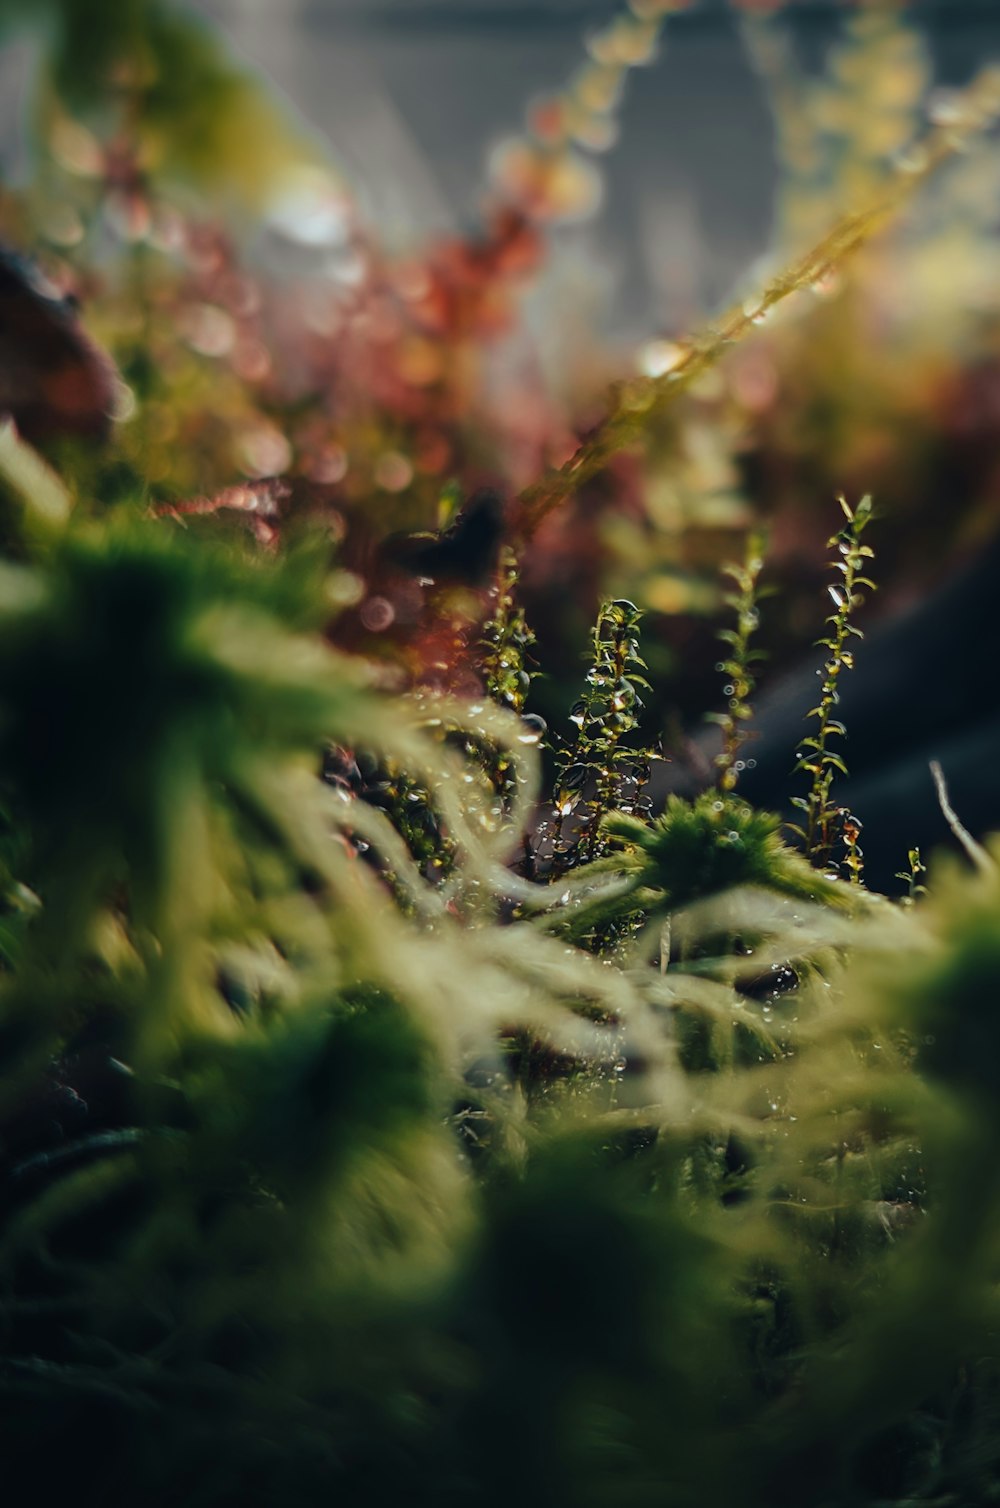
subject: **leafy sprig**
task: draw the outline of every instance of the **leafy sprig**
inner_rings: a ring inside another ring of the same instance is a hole
[[[535,639],[516,593],[519,570],[516,555],[508,546],[501,553],[498,582],[493,614],[484,626],[481,639],[482,667],[485,690],[492,699],[518,713],[523,711],[533,674],[528,667],[530,651]]]
[[[575,739],[559,760],[553,794],[557,823],[555,863],[560,872],[580,862],[597,858],[606,846],[601,821],[613,809],[634,810],[647,777],[652,754],[624,743],[626,736],[638,729],[643,705],[640,689],[649,689],[638,637],[641,612],[632,601],[620,599],[603,604],[592,632],[592,662],[586,676],[582,695],[569,712],[577,730]],[[572,847],[561,844],[562,824],[578,807],[585,800],[587,817]]]
[[[873,549],[861,540],[872,515],[872,499],[866,495],[853,511],[843,496],[838,499],[847,522],[828,544],[838,553],[833,566],[841,579],[828,588],[835,610],[826,620],[830,632],[817,642],[829,651],[824,667],[820,702],[806,715],[817,722],[817,730],[803,738],[798,747],[795,771],[810,775],[809,796],[793,798],[793,804],[804,813],[804,825],[790,824],[791,830],[801,838],[811,859],[821,867],[829,862],[839,813],[830,796],[836,774],[849,774],[844,758],[831,746],[832,740],[846,738],[846,727],[833,715],[839,701],[839,681],[844,672],[853,669],[854,663],[850,640],[863,638],[863,632],[852,622],[852,615],[865,601],[862,589],[875,590],[875,583],[864,573],[866,562],[874,557]]]
[[[915,905],[919,898],[927,894],[927,887],[922,883],[927,873],[927,867],[923,862],[919,846],[909,849],[907,857],[908,867],[905,871],[896,872],[895,878],[906,882],[907,892],[901,904],[908,907]]]
[[[718,789],[727,793],[734,791],[744,764],[739,755],[750,736],[746,724],[752,716],[751,697],[756,685],[754,666],[765,657],[764,651],[751,647],[751,639],[759,625],[759,578],[763,565],[762,538],[756,532],[748,538],[744,564],[728,564],[723,571],[735,583],[735,590],[724,595],[724,602],[736,615],[736,628],[723,627],[717,637],[728,646],[728,655],[716,667],[726,678],[727,707],[725,712],[708,714],[707,720],[720,725],[723,741],[722,751],[715,757]]]

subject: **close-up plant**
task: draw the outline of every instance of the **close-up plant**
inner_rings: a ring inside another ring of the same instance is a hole
[[[853,639],[863,638],[862,632],[852,621],[852,614],[865,600],[861,588],[874,589],[874,582],[861,570],[875,554],[869,545],[862,543],[862,534],[871,517],[871,498],[865,496],[854,510],[843,497],[839,501],[847,523],[829,542],[829,548],[836,550],[835,570],[840,579],[828,588],[835,610],[825,620],[830,633],[818,642],[830,653],[824,665],[819,704],[806,715],[819,725],[801,740],[795,770],[810,777],[809,796],[792,798],[794,803],[804,814],[805,827],[794,827],[810,856],[819,864],[828,863],[833,843],[833,829],[839,813],[832,803],[831,790],[836,772],[849,773],[842,757],[830,747],[831,740],[846,736],[846,727],[831,714],[838,705],[840,676],[854,668]],[[858,878],[856,848],[851,848],[848,862],[853,861],[854,878]]]
[[[1000,1502],[999,806],[996,795],[997,350],[996,205],[1000,64],[935,83],[939,42],[924,5],[645,1],[595,7],[574,68],[493,142],[474,212],[421,234],[395,222],[362,165],[256,73],[205,6],[52,0],[0,7],[0,76],[17,80],[20,103],[0,175],[0,1442],[8,1481],[34,1503],[195,1508],[524,1504],[560,1508],[968,1508]],[[708,38],[737,58],[763,104],[774,171],[771,249],[724,300],[651,307],[639,342],[585,312],[578,288],[611,283],[598,232],[637,169],[628,131],[660,68]],[[344,0],[337,35],[349,61],[383,45],[441,61],[461,4],[360,17]],[[510,41],[535,23],[517,6],[485,22]],[[321,32],[317,15],[288,11],[288,39]]]

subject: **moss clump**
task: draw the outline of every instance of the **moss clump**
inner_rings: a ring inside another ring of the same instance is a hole
[[[614,862],[653,898],[652,905],[657,910],[673,910],[737,887],[757,886],[805,901],[824,901],[839,906],[851,907],[853,899],[841,885],[824,877],[780,838],[780,818],[757,810],[733,795],[710,790],[691,801],[675,796],[668,797],[666,810],[648,825],[633,817],[616,813],[606,819],[605,831],[624,848]]]

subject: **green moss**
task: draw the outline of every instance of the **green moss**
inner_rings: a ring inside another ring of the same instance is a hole
[[[840,886],[826,879],[779,837],[780,818],[757,810],[733,795],[710,790],[690,802],[674,795],[668,798],[666,810],[648,825],[632,817],[614,814],[605,820],[605,830],[623,849],[619,863],[644,890],[652,893],[650,909],[674,909],[741,886],[758,886],[803,900],[824,901],[840,906],[851,906],[852,899]]]
[[[832,880],[782,841],[779,820],[733,795],[755,663],[757,550],[736,574],[718,790],[649,810],[638,605],[622,596],[599,609],[573,735],[554,751],[555,817],[531,826],[544,781],[533,756],[545,729],[525,711],[536,644],[518,593],[544,516],[604,467],[609,495],[628,483],[606,463],[647,429],[708,367],[790,293],[816,282],[884,220],[884,203],[862,207],[659,376],[622,383],[575,458],[523,496],[491,591],[394,583],[377,535],[394,505],[368,479],[413,473],[400,513],[441,492],[434,465],[521,470],[471,418],[481,397],[450,386],[513,302],[502,277],[536,254],[537,226],[512,212],[497,242],[454,243],[412,277],[368,254],[374,281],[354,290],[377,348],[346,343],[358,407],[328,381],[344,351],[309,326],[323,360],[319,397],[281,381],[279,347],[266,385],[160,328],[206,299],[243,356],[257,354],[256,290],[222,241],[178,272],[158,246],[126,244],[114,267],[102,211],[113,188],[51,162],[46,169],[91,224],[65,257],[85,268],[90,229],[101,224],[102,319],[130,356],[136,424],[78,470],[98,479],[89,499],[8,436],[0,605],[0,1438],[6,1472],[40,1502],[209,1507],[413,1504],[418,1508],[884,1508],[889,1504],[976,1505],[994,1500],[1000,1461],[1000,1179],[995,1166],[1000,1053],[1000,899],[992,874],[929,881],[915,855],[906,909]],[[71,109],[118,146],[158,231],[164,184],[223,183],[255,202],[292,149],[272,110],[211,34],[165,3],[49,3],[45,108]],[[833,862],[836,680],[849,668],[869,508],[846,509],[820,705],[799,762],[813,782],[803,835],[816,860]],[[242,423],[285,428],[291,483],[252,545],[229,524],[249,499],[185,498],[178,476],[232,478]],[[653,43],[634,3],[628,23],[590,37],[593,52],[631,64]],[[703,928],[684,968],[670,968],[668,919],[697,904]],[[611,100],[616,65],[598,61],[572,88],[574,131],[586,97]],[[347,605],[385,589],[377,631]],[[952,122],[933,150],[956,151],[975,126]],[[733,935],[731,892],[748,902],[748,936]],[[145,515],[160,496],[179,504],[173,519]]]

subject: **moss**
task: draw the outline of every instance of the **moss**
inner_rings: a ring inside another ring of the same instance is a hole
[[[190,216],[169,261],[166,184],[233,181],[252,204],[294,147],[214,37],[168,7],[51,0],[43,119],[58,149],[45,169],[84,227],[64,266],[87,267],[102,328],[127,359],[137,412],[101,453],[43,461],[7,434],[0,602],[0,1435],[6,1469],[43,1501],[204,1505],[544,1505],[557,1508],[872,1508],[911,1501],[975,1504],[996,1495],[1000,1314],[996,1300],[1000,902],[993,872],[928,879],[914,854],[906,908],[831,879],[836,680],[848,665],[869,505],[846,510],[821,702],[799,764],[812,778],[803,855],[783,841],[779,821],[733,794],[754,677],[758,546],[736,574],[718,788],[651,812],[640,605],[619,595],[599,606],[571,736],[550,745],[556,816],[532,817],[546,786],[537,752],[547,730],[527,709],[537,643],[520,595],[549,515],[600,471],[608,499],[646,519],[627,449],[649,434],[672,446],[688,422],[674,400],[775,307],[836,267],[998,110],[995,75],[958,101],[916,165],[885,167],[877,193],[653,377],[623,380],[571,460],[489,515],[488,548],[428,587],[412,565],[454,556],[455,533],[394,548],[393,529],[466,494],[486,462],[521,473],[487,356],[544,244],[540,223],[593,187],[569,139],[605,140],[624,71],[648,57],[672,4],[644,3],[589,38],[593,64],[542,110],[506,163],[509,200],[482,234],[432,250],[416,269],[396,267],[348,225],[351,290],[333,337],[310,315],[281,346],[269,324],[291,317],[238,261],[235,240]],[[675,914],[698,907],[704,931],[674,969],[667,939]],[[565,453],[565,418],[538,413],[537,452]],[[39,319],[46,306],[23,275],[14,294]],[[613,587],[595,564],[591,610]],[[53,373],[26,359],[43,392]]]
[[[841,887],[825,878],[780,838],[780,817],[758,811],[734,795],[711,791],[689,801],[677,796],[669,796],[665,812],[647,825],[631,817],[613,814],[604,822],[607,833],[623,847],[622,866],[644,890],[652,893],[652,909],[672,910],[741,886],[758,886],[800,899],[851,907],[852,899]]]

